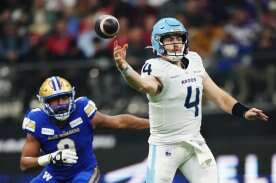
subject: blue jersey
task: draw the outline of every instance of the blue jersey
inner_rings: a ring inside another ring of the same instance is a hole
[[[94,132],[91,123],[91,121],[95,114],[97,109],[94,102],[85,97],[81,97],[75,100],[76,105],[75,109],[67,120],[63,128],[60,128],[55,124],[59,122],[55,120],[55,118],[49,116],[42,110],[38,108],[33,110],[28,113],[24,119],[22,127],[25,132],[32,135],[34,137],[40,142],[41,148],[45,154],[51,153],[60,149],[70,148],[75,149],[77,153],[78,159],[76,164],[68,165],[56,165],[48,164],[45,168],[55,179],[59,181],[63,181],[68,180],[72,178],[80,172],[84,170],[96,168],[97,164],[95,154],[94,154],[92,145]]]

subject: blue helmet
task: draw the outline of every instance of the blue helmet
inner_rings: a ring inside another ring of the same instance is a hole
[[[163,38],[170,35],[176,35],[174,34],[180,35],[182,36],[184,45],[183,49],[183,53],[181,53],[181,57],[182,59],[186,53],[187,55],[188,49],[188,38],[187,40],[188,33],[184,26],[181,22],[174,18],[162,18],[153,26],[153,30],[151,36],[151,41],[153,50],[157,55],[162,56],[170,56],[165,49],[163,44],[162,41]]]

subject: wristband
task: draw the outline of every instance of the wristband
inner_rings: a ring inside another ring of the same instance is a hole
[[[124,79],[126,79],[126,77],[128,77],[131,73],[132,70],[133,72],[133,68],[131,66],[127,65],[127,67],[122,70],[120,70],[120,72]]]
[[[245,118],[244,114],[249,110],[249,108],[238,102],[233,106],[232,111],[232,115],[242,118]]]
[[[126,75],[129,68],[129,64],[127,67],[121,70],[120,71],[122,75]]]
[[[38,157],[37,161],[40,166],[45,166],[49,164],[51,160],[51,155],[49,154],[48,154]]]

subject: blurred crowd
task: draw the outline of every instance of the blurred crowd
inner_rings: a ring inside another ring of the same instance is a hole
[[[100,98],[102,93],[96,89],[99,85],[105,83],[105,92],[113,98],[121,97],[120,86],[116,86],[113,75],[117,73],[112,62],[113,39],[100,39],[94,32],[94,21],[100,14],[111,14],[118,18],[120,25],[120,31],[116,38],[120,44],[129,43],[127,59],[138,71],[146,59],[152,55],[151,50],[145,48],[150,45],[150,37],[153,24],[161,17],[170,16],[175,17],[182,21],[188,30],[190,50],[197,51],[202,57],[207,70],[218,84],[245,102],[267,102],[276,104],[276,93],[275,89],[276,67],[274,63],[276,56],[276,0],[142,0],[9,0],[2,0],[0,10],[0,83],[5,76],[6,68],[16,67],[21,64],[29,64],[30,69],[25,72],[18,71],[16,78],[13,78],[17,90],[27,90],[30,96],[24,98],[27,102],[34,93],[29,92],[31,87],[37,89],[38,85],[51,71],[45,68],[52,64],[64,66],[68,64],[84,64],[91,63],[101,68],[104,74],[99,74],[99,70],[95,70],[96,67],[90,67],[87,71],[69,72],[75,83],[82,82],[88,76],[95,81],[86,83],[85,93],[91,88],[92,97]],[[102,105],[110,104],[109,98],[102,97]],[[31,68],[38,64],[44,63],[35,71]],[[118,106],[124,106],[122,101],[118,101]],[[64,75],[68,74],[68,70],[64,70]]]

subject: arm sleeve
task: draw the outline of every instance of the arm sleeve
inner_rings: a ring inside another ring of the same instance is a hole
[[[96,114],[97,108],[95,103],[91,100],[87,98],[86,97],[86,101],[84,107],[84,111],[87,118],[89,118],[90,121],[94,116]]]
[[[200,56],[200,62],[202,74],[202,78],[205,79],[207,76],[207,71],[206,71],[201,58]]]
[[[29,114],[25,116],[22,124],[22,128],[25,134],[29,134],[38,139],[39,139],[40,135],[39,132],[39,128],[38,123],[31,117],[33,116]]]
[[[207,77],[207,73],[204,66],[203,61],[201,57],[198,53],[194,52],[194,56],[195,56],[197,61],[199,61],[197,63],[199,64],[196,66],[200,68],[200,74],[203,80],[204,79]]]

